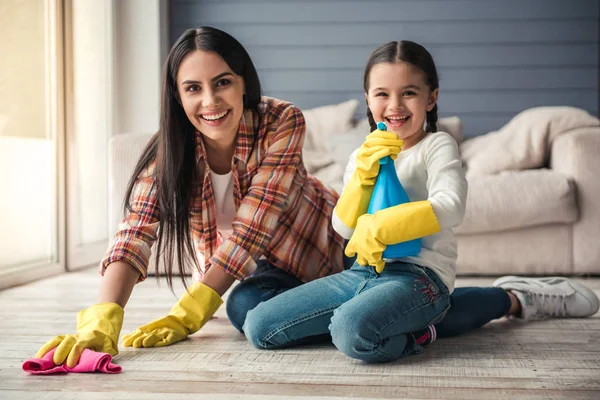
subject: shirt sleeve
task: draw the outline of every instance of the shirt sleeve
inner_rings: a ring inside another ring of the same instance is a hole
[[[349,240],[354,232],[354,228],[348,227],[344,223],[337,215],[334,208],[332,219],[332,225],[334,230],[341,236],[345,239]],[[347,164],[345,170],[343,177],[343,183],[342,194],[354,172],[356,168],[356,158],[358,150],[357,148],[350,156]]]
[[[147,278],[147,270],[151,253],[151,248],[156,239],[159,222],[159,208],[156,183],[154,174],[155,164],[151,163],[138,177],[133,187],[130,200],[131,210],[127,212],[121,223],[112,243],[100,264],[99,269],[102,276],[109,264],[119,261],[125,262],[131,265],[140,272],[140,282]]]
[[[424,158],[427,170],[427,181],[428,199],[431,204],[441,229],[450,229],[459,226],[464,218],[468,185],[455,140],[447,134],[437,134],[424,151]]]
[[[305,132],[305,123],[303,115],[299,109],[290,104],[281,110],[278,118],[271,122],[275,127],[271,133],[267,133],[268,147],[258,170],[251,182],[249,191],[242,200],[233,223],[233,234],[220,245],[210,259],[210,266],[218,266],[237,278],[242,279],[255,269],[256,261],[264,254],[277,228],[279,219],[287,205],[287,199],[299,166],[302,161],[302,149]]]

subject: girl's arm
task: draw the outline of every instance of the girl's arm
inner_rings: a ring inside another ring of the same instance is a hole
[[[429,196],[428,200],[431,204],[441,229],[451,229],[459,226],[462,222],[465,212],[468,186],[456,142],[447,134],[438,134],[434,141],[430,142],[425,155],[428,176],[427,187]]]
[[[378,272],[382,271],[385,264],[380,256],[387,245],[408,241],[434,234],[444,229],[450,229],[459,225],[463,219],[466,201],[467,185],[457,147],[453,139],[448,134],[436,134],[426,145],[423,149],[427,173],[427,179],[428,199],[406,203],[378,211],[372,215],[366,214],[359,218],[356,229],[345,250],[346,255],[351,256],[358,253],[357,262],[362,265],[370,265],[375,266]]]

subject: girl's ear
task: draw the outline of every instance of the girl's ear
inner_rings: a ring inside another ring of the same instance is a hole
[[[435,90],[431,92],[428,99],[427,108],[427,112],[430,112],[434,107],[437,102],[438,98],[439,90],[437,87]]]
[[[366,102],[368,107],[370,107],[368,95],[366,92],[364,93]]]

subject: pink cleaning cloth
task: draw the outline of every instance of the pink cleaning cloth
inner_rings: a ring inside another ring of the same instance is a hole
[[[22,366],[23,370],[31,374],[49,374],[75,372],[75,373],[96,372],[100,372],[112,374],[120,373],[123,370],[121,366],[112,363],[112,357],[110,354],[98,352],[88,349],[84,349],[79,361],[75,367],[71,368],[67,367],[66,363],[61,365],[55,365],[53,361],[53,356],[56,349],[53,349],[42,358],[32,358],[24,362]]]

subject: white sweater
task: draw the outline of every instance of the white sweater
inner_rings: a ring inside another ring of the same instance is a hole
[[[464,217],[467,192],[467,183],[455,140],[444,131],[429,134],[414,146],[401,152],[395,162],[395,167],[400,180],[411,201],[428,200],[431,204],[441,229],[438,233],[422,238],[422,250],[416,257],[402,257],[401,261],[409,262],[432,269],[447,286],[450,292],[453,291],[456,272],[457,245],[455,236],[452,229],[460,225]],[[344,238],[349,239],[352,235],[353,229],[348,227],[339,219],[334,211],[332,221],[334,229]],[[344,176],[344,188],[355,171],[357,149],[351,155]]]

